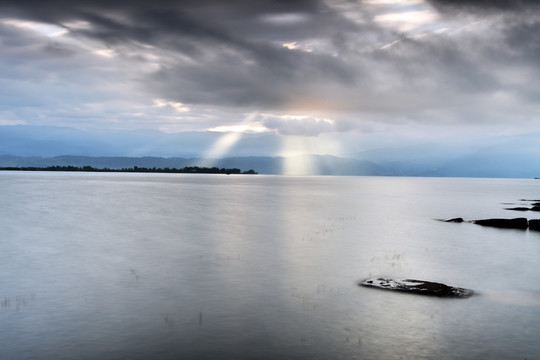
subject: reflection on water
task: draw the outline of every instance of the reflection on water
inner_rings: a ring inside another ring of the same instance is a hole
[[[536,338],[540,330],[540,274],[537,261],[540,254],[540,232],[492,229],[468,224],[443,223],[432,219],[458,217],[468,218],[509,217],[499,204],[525,198],[539,198],[539,182],[530,180],[447,179],[172,175],[116,174],[2,173],[0,177],[2,246],[0,257],[0,346],[2,358],[33,359],[241,358],[388,359],[413,358],[439,359],[534,358],[540,351]],[[443,299],[401,294],[358,287],[359,280],[375,276],[425,279],[473,289],[479,294],[468,299]]]
[[[503,291],[485,291],[481,294],[486,301],[498,304],[502,304],[518,306],[523,306],[540,307],[540,291],[530,291],[508,290]]]

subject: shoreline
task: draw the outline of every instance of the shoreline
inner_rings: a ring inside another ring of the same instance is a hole
[[[226,168],[189,166],[182,168],[150,168],[134,166],[130,168],[113,169],[109,168],[95,168],[91,166],[84,166],[80,167],[72,166],[50,166],[46,167],[0,167],[0,171],[52,171],[85,172],[102,172],[135,173],[180,173],[203,174],[224,174],[228,175],[233,174],[258,174],[257,172],[251,169],[243,172],[237,168]]]

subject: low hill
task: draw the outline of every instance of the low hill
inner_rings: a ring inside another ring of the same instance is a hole
[[[219,159],[187,158],[137,157],[100,157],[78,156],[34,157],[29,157],[6,155],[0,155],[0,167],[37,167],[60,166],[74,166],[78,167],[89,166],[96,168],[106,168],[117,169],[134,167],[159,168],[182,168],[192,166],[227,168],[238,168],[244,171],[252,169],[260,174],[297,175],[386,175],[385,171],[377,165],[368,161],[342,158],[326,155],[308,155],[288,158],[282,157],[239,157]]]

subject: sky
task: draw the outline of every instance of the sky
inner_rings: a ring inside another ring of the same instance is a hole
[[[540,121],[540,7],[537,1],[347,0],[182,0],[77,0],[0,0],[0,125],[70,126],[81,129],[124,130],[158,130],[168,133],[195,131],[217,131],[223,133],[220,150],[225,149],[247,133],[266,133],[278,135],[298,151],[341,154],[349,144],[366,142],[372,144],[424,141],[443,142],[479,141],[483,138],[538,132]]]

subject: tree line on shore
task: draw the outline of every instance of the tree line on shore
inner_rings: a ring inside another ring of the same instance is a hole
[[[151,168],[134,166],[130,168],[113,169],[109,168],[97,168],[90,166],[84,166],[80,167],[70,165],[66,166],[31,167],[22,167],[18,166],[12,167],[0,167],[0,170],[5,171],[59,171],[82,172],[126,172],[130,173],[134,172],[143,173],[181,173],[204,174],[257,174],[257,172],[252,169],[243,172],[237,168],[226,168],[208,167],[190,166],[182,168],[159,168],[153,167]]]

